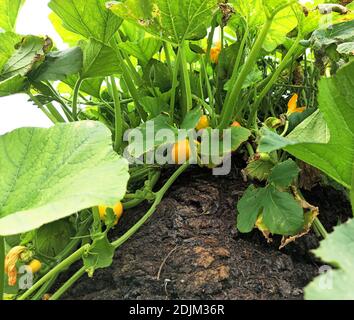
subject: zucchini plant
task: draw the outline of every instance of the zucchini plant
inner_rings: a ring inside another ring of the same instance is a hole
[[[353,5],[323,4],[319,1],[305,7],[296,0],[127,0],[121,1],[91,0],[49,0],[49,19],[67,47],[59,49],[49,36],[16,34],[16,21],[24,0],[0,0],[0,97],[22,94],[53,122],[52,128],[21,128],[0,137],[0,298],[38,300],[51,290],[59,275],[79,260],[81,266],[49,299],[59,299],[84,273],[93,276],[95,270],[111,266],[115,251],[135,234],[154,213],[175,180],[194,164],[211,169],[209,174],[228,173],[219,169],[234,155],[245,160],[244,176],[254,181],[237,204],[237,228],[245,234],[257,227],[270,242],[273,234],[282,235],[282,247],[309,232],[312,227],[326,239],[328,234],[320,221],[318,209],[309,204],[301,194],[298,182],[300,160],[315,166],[348,189],[353,185],[353,102],[350,95],[353,78]],[[151,205],[144,216],[120,237],[112,241],[108,234],[113,228],[120,228],[120,217],[145,201]],[[347,234],[349,227],[339,227],[320,247],[318,255],[327,260],[331,237],[341,246],[341,230]],[[172,166],[175,170],[161,185],[160,177],[165,168]],[[28,288],[21,286],[20,279],[23,274],[30,275]],[[331,33],[320,26],[324,17],[331,22]],[[306,292],[307,297],[319,297],[310,285]],[[345,259],[338,256],[339,264]]]

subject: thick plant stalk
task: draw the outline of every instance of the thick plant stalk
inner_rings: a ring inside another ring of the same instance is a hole
[[[5,242],[4,237],[0,236],[0,300],[3,300],[4,295],[5,279]]]
[[[182,72],[183,80],[183,86],[184,90],[183,93],[185,97],[184,105],[183,107],[182,114],[182,118],[184,118],[188,112],[192,109],[192,104],[193,104],[191,87],[190,78],[187,66],[187,62],[184,45],[183,43],[180,48],[180,60]]]
[[[246,79],[248,75],[251,71],[258,58],[259,54],[264,42],[273,22],[273,18],[267,18],[262,30],[255,43],[245,64],[234,85],[231,89],[230,95],[228,100],[225,104],[222,112],[221,119],[219,126],[219,129],[224,129],[228,126],[233,114],[235,102],[238,98],[241,92],[243,84]]]
[[[123,78],[133,99],[138,112],[140,116],[143,121],[146,121],[147,117],[146,113],[142,107],[139,101],[140,100],[140,96],[138,91],[131,77],[130,69],[128,67],[122,56],[120,49],[115,39],[112,39],[110,43],[115,51],[118,60],[122,69]]]
[[[239,75],[236,82],[232,86],[229,98],[226,102],[222,111],[220,124],[219,125],[219,129],[225,129],[228,125],[234,113],[234,109],[235,103],[239,97],[242,90],[242,87],[248,75],[252,70],[258,58],[259,54],[266,39],[267,35],[270,30],[272,24],[275,17],[279,12],[297,1],[293,0],[284,3],[284,4],[279,6],[274,12],[266,12],[267,18],[262,30],[253,46],[251,51],[246,62]]]
[[[49,300],[57,300],[78,280],[85,274],[86,270],[85,266],[84,266],[76,272],[69,280],[67,280],[61,288],[53,294]]]
[[[114,104],[115,122],[115,134],[114,145],[114,149],[117,153],[120,150],[122,142],[123,134],[123,122],[122,113],[119,94],[115,80],[115,79],[112,75],[110,78],[110,83],[113,95]]]
[[[173,67],[172,82],[171,94],[170,103],[170,115],[173,122],[175,109],[176,96],[176,92],[178,84],[178,75],[180,60],[180,49],[179,49],[176,57],[175,64],[174,69]]]

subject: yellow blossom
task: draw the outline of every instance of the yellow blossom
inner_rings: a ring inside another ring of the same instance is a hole
[[[293,113],[301,113],[305,111],[306,109],[306,107],[298,107],[297,105],[298,99],[298,95],[296,94],[294,94],[291,98],[288,103],[288,113],[289,115]]]

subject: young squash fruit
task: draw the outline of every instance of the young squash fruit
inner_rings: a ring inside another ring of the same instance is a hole
[[[172,159],[175,164],[182,164],[189,160],[191,155],[191,150],[190,143],[188,139],[184,139],[186,140],[179,141],[176,143],[174,145],[171,152],[172,156]]]
[[[38,273],[42,267],[42,263],[39,260],[35,259],[33,260],[28,264],[28,268],[30,269],[33,274]]]
[[[122,203],[119,200],[119,202],[115,204],[115,205],[112,209],[116,216],[116,222],[113,224],[115,225],[118,223],[123,214],[123,210],[124,211]],[[100,219],[103,221],[105,221],[106,215],[106,210],[108,207],[109,206],[101,205],[98,207]]]

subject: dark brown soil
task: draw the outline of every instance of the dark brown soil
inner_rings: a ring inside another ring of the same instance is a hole
[[[312,232],[279,252],[279,238],[269,245],[257,230],[247,236],[239,234],[235,228],[236,218],[235,206],[247,186],[236,169],[233,175],[225,177],[214,177],[207,171],[193,169],[181,176],[163,200],[155,214],[142,229],[116,252],[114,262],[110,268],[97,271],[92,279],[85,277],[79,280],[67,294],[66,299],[233,299],[302,299],[304,286],[315,276],[320,265],[308,251],[318,245],[318,238]],[[320,217],[327,226],[335,224],[338,218],[342,219],[350,214],[350,206],[341,193],[332,189],[316,187],[307,200],[320,207]],[[126,213],[114,238],[123,233],[146,212],[148,205]]]

